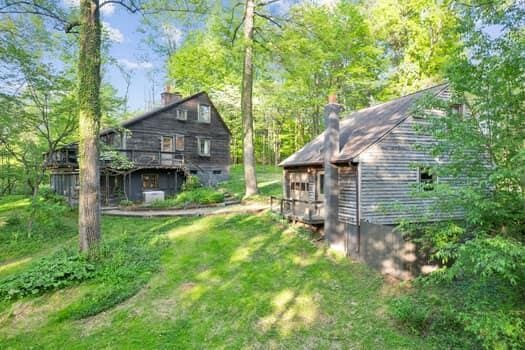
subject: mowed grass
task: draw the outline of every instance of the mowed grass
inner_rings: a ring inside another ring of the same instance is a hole
[[[258,165],[256,169],[257,180],[258,184],[259,194],[253,197],[252,199],[265,199],[271,196],[282,196],[282,168],[276,166],[266,165]],[[228,181],[221,183],[218,187],[232,194],[238,198],[242,198],[245,190],[244,171],[242,165],[237,164],[232,166],[230,170],[230,178]]]
[[[33,297],[0,302],[0,349],[201,349],[205,348],[236,349],[424,349],[433,346],[395,325],[385,311],[394,288],[383,281],[382,277],[365,266],[336,255],[311,242],[309,234],[292,228],[269,213],[257,215],[237,215],[185,218],[137,218],[103,217],[102,224],[104,245],[114,250],[106,262],[101,275],[72,287]],[[75,248],[78,243],[74,230],[38,239],[38,245],[23,236],[14,241],[5,228],[0,226],[0,270],[0,279],[24,272],[42,257],[64,248]],[[9,215],[24,208],[30,202],[20,197],[0,199],[0,222],[4,222]],[[277,194],[281,187],[273,183],[280,174],[269,168],[265,180],[259,179],[264,195]],[[76,223],[76,213],[72,213],[65,218],[67,224]],[[234,168],[233,173],[242,174],[242,169]],[[230,188],[238,188],[239,184],[229,183]]]
[[[125,236],[143,240],[145,245],[160,239],[167,241],[160,256],[160,269],[147,277],[147,282],[134,296],[103,312],[81,319],[68,315],[81,308],[96,308],[96,294],[109,287],[102,282],[86,282],[71,288],[17,301],[4,306],[0,312],[0,345],[4,349],[44,348],[91,349],[108,348],[131,349],[187,348],[217,348],[230,349],[253,348],[305,348],[309,349],[336,348],[381,349],[426,348],[422,340],[409,336],[397,329],[384,313],[389,288],[378,274],[359,264],[355,264],[315,246],[304,236],[277,221],[267,213],[258,216],[238,215],[219,217],[172,219],[103,218],[104,240],[118,240]]]

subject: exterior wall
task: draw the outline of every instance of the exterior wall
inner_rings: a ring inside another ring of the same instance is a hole
[[[430,220],[439,220],[445,218],[445,214],[440,213],[434,205],[435,201],[430,198],[423,199],[414,197],[413,192],[418,183],[418,172],[417,165],[434,165],[436,161],[432,156],[417,148],[426,145],[431,145],[434,141],[431,136],[423,135],[417,132],[414,128],[416,124],[423,123],[423,120],[409,117],[382,140],[371,147],[359,156],[360,172],[360,216],[362,220],[372,223],[381,224],[397,224],[401,219],[418,220],[425,216]],[[461,211],[453,213],[452,218],[461,218]],[[437,182],[446,182],[450,179],[438,178]]]
[[[360,235],[356,225],[348,224],[344,225],[348,236],[348,255],[357,260],[364,262],[380,272],[384,274],[388,274],[401,279],[410,279],[422,273],[428,273],[437,268],[433,265],[426,264],[426,258],[419,254],[419,250],[415,244],[404,239],[401,233],[397,231],[393,225],[381,225],[373,224],[361,221],[360,226]]]
[[[324,198],[323,197],[319,190],[319,174],[323,173],[323,167],[296,167],[284,169],[283,182],[283,198],[290,200],[294,199],[309,202],[322,202]],[[295,206],[295,213],[299,216],[308,217],[309,209],[313,210],[312,215],[316,217],[322,217],[324,214],[323,205],[319,204],[314,211],[312,204],[298,202]],[[291,182],[299,182],[308,184],[308,190],[303,192],[291,190]]]
[[[131,187],[127,176],[125,180],[125,188],[129,200],[136,201],[142,201],[143,197],[142,191],[143,192],[148,190],[142,187],[142,175],[147,174],[158,174],[158,188],[152,190],[164,191],[166,196],[173,195],[179,192],[184,181],[184,175],[182,172],[171,169],[141,169],[130,174],[131,178]]]
[[[339,184],[340,188],[339,203],[339,212],[338,218],[340,222],[348,224],[356,224],[357,216],[357,207],[358,203],[357,192],[357,167],[354,166],[339,167]]]
[[[221,120],[217,112],[212,106],[211,101],[204,93],[195,98],[155,115],[139,121],[127,127],[131,134],[126,141],[126,148],[131,150],[142,150],[161,151],[161,144],[162,136],[184,135],[184,151],[175,151],[183,155],[186,165],[191,169],[200,170],[199,167],[208,170],[219,169],[224,171],[230,164],[230,134]],[[198,122],[198,104],[208,104],[211,108],[211,114],[210,123]],[[210,156],[200,156],[198,150],[198,137],[211,139]],[[177,120],[176,115],[176,109],[187,109],[187,120]]]
[[[66,197],[68,202],[73,205],[77,204],[78,200],[79,178],[78,171],[69,172],[63,171],[57,171],[50,174],[50,187],[58,194]]]

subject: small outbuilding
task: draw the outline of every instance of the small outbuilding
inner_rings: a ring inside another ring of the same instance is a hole
[[[435,210],[435,198],[429,193],[425,196],[414,196],[414,191],[432,192],[436,182],[449,182],[453,185],[453,179],[439,178],[430,171],[431,166],[447,159],[435,159],[424,147],[436,142],[431,136],[416,130],[417,126],[429,122],[412,114],[417,101],[425,95],[430,95],[445,99],[450,99],[448,84],[443,84],[348,114],[340,121],[339,113],[342,108],[333,101],[325,107],[326,130],[279,165],[284,168],[283,214],[293,220],[324,227],[325,238],[331,246],[344,251],[350,256],[368,263],[382,272],[406,279],[432,267],[424,265],[414,244],[405,240],[395,227],[402,220],[417,221],[424,217],[428,220],[439,220],[462,217],[462,211],[443,213]]]

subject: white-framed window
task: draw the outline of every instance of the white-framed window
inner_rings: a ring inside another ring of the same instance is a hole
[[[187,120],[187,110],[185,109],[176,109],[176,118],[179,120]]]
[[[198,152],[200,156],[210,156],[210,153],[211,143],[210,139],[204,138],[198,138]]]
[[[203,104],[199,104],[198,109],[198,121],[201,122],[209,123],[211,119],[211,109],[209,105]]]
[[[171,136],[162,136],[161,147],[161,151],[164,152],[173,152],[173,137]]]
[[[184,151],[185,145],[185,140],[184,135],[178,134],[175,137],[175,147],[176,151]]]

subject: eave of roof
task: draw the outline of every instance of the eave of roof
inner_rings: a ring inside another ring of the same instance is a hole
[[[415,95],[423,95],[430,92],[434,95],[438,94],[448,87],[448,83],[442,83],[383,103],[362,109],[351,113],[341,120],[340,137],[347,139],[341,146],[339,154],[332,158],[332,163],[337,164],[347,164],[354,161],[364,151],[381,140],[396,127],[409,117],[409,107],[420,98]],[[280,163],[279,166],[287,168],[322,164],[322,149],[324,137],[324,131],[296,152]],[[355,125],[358,121],[362,124]],[[370,118],[374,115],[374,119]]]

